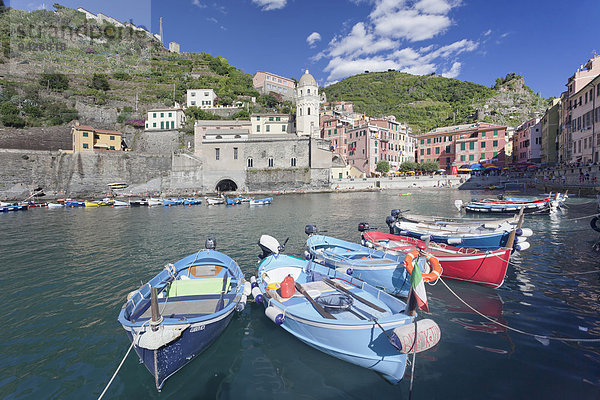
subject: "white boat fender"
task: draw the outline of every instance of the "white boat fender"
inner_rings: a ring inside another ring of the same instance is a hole
[[[344,268],[343,267],[339,267],[335,269],[338,272],[344,273],[344,274],[352,276],[353,272],[352,268],[348,268],[344,270]]]
[[[262,303],[264,298],[259,288],[258,287],[254,287],[251,292],[255,302],[258,303]]]
[[[447,241],[447,243],[451,245],[454,244],[461,244],[463,243],[463,239],[461,238],[448,238]]]
[[[522,243],[526,242],[528,238],[527,237],[519,236],[521,237],[516,237],[515,239],[516,243]]]
[[[284,323],[285,319],[283,312],[281,309],[275,306],[270,306],[265,309],[265,315],[271,320],[278,325],[280,325]]]
[[[406,236],[408,235],[408,231],[404,230],[401,230],[400,233],[400,235]]]
[[[178,325],[174,326],[166,325],[160,325],[158,330],[154,331],[150,329],[146,329],[144,333],[143,330],[140,334],[135,336],[136,340],[136,346],[150,350],[156,350],[170,343],[181,336],[184,330],[188,328],[189,324],[187,325]]]
[[[415,351],[418,353],[429,349],[435,346],[440,341],[441,335],[441,331],[436,322],[430,319],[423,319],[418,321],[395,328],[390,338],[390,343],[402,353],[411,353]],[[416,329],[417,337],[416,344],[415,341],[415,322],[417,327]],[[413,343],[415,347],[413,350]]]
[[[517,228],[515,233],[516,233],[517,236],[529,237],[533,235],[533,231],[529,228]]]
[[[236,311],[240,312],[244,310],[247,302],[247,295],[245,294],[243,294],[240,299],[239,303],[236,306]]]
[[[246,281],[244,284],[243,294],[246,296],[250,295],[252,290],[251,283]]]
[[[530,247],[530,243],[525,241],[525,242],[515,244],[514,246],[515,250],[520,251],[526,250]]]
[[[310,261],[313,257],[311,253],[307,251],[304,252],[305,258],[306,260]]]
[[[255,276],[251,276],[250,281],[251,285],[251,289],[252,288],[258,287],[258,285],[256,281],[256,277]]]
[[[428,239],[431,240],[431,236],[429,235],[422,235],[421,237],[420,235],[420,240],[423,240],[424,241]]]

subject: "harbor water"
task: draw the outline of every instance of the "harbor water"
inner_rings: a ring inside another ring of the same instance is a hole
[[[442,189],[417,190],[407,197],[398,191],[285,195],[277,197],[269,206],[216,206],[73,209],[34,209],[0,215],[0,279],[3,309],[0,333],[0,399],[69,399],[98,398],[131,344],[116,319],[128,293],[150,279],[167,264],[201,249],[208,234],[217,237],[217,250],[227,253],[239,263],[248,279],[255,272],[260,234],[270,234],[282,242],[289,237],[286,253],[303,256],[305,240],[304,226],[312,222],[331,236],[358,242],[357,224],[364,221],[383,231],[387,231],[384,219],[394,207],[424,215],[459,215],[453,205],[455,199],[466,201],[483,193]],[[211,347],[167,381],[161,393],[156,392],[154,379],[132,351],[104,398],[221,399],[406,399],[409,393],[410,367],[399,385],[391,385],[376,373],[325,355],[299,341],[265,317],[263,307],[250,302],[244,311],[235,315],[225,332]],[[438,323],[442,332],[441,342],[432,350],[416,355],[413,399],[600,399],[600,342],[561,342],[515,333],[476,314],[439,283],[428,287],[430,318]],[[600,261],[600,255],[591,249],[600,235],[589,228],[589,219],[573,220],[596,212],[592,199],[570,199],[566,211],[555,216],[525,216],[525,226],[532,229],[531,248],[513,257],[503,286],[496,290],[462,282],[445,281],[462,299],[479,311],[507,326],[540,335],[593,339],[600,338],[600,272]]]

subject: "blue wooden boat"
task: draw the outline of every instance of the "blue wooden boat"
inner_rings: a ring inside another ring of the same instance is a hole
[[[356,278],[319,264],[296,257],[280,254],[277,240],[264,234],[259,243],[263,251],[262,260],[258,266],[256,284],[252,291],[256,302],[263,303],[267,317],[303,342],[329,355],[379,373],[391,383],[398,383],[403,377],[407,362],[407,353],[414,343],[417,352],[426,350],[436,345],[441,335],[438,326],[432,320],[421,320],[415,325],[415,318],[412,311],[407,312],[406,303]],[[274,289],[288,281],[293,278],[295,290],[292,296],[284,299],[282,289]],[[415,342],[415,327],[418,334]],[[429,337],[424,333],[429,329]]]
[[[6,205],[0,206],[0,212],[5,212],[16,211],[27,210],[29,205],[25,204],[10,204]]]
[[[171,206],[182,205],[184,202],[184,200],[182,199],[168,198],[170,199],[163,199],[163,206],[169,207]]]
[[[331,237],[319,235],[315,225],[307,225],[305,231],[309,236],[306,243],[308,252],[314,261],[336,270],[349,274],[389,293],[407,298],[410,287],[410,277],[403,265],[405,254],[393,254]]]
[[[241,204],[241,200],[235,199],[237,198],[232,199],[230,198],[226,198],[226,205],[234,205]]]
[[[438,227],[428,224],[417,223],[403,220],[397,216],[387,216],[386,221],[391,234],[411,237],[423,240],[429,237],[431,241],[450,245],[463,248],[468,248],[484,250],[494,250],[507,246],[511,232],[515,230],[515,235],[520,237],[514,244],[515,249],[522,250],[529,248],[529,244],[525,239],[527,236],[522,233],[530,234],[531,230],[520,229],[512,225],[508,228],[501,227],[493,229],[487,229],[483,224],[479,226]]]
[[[191,197],[193,198],[187,198],[183,200],[183,204],[186,205],[190,206],[191,205],[196,205],[201,204],[201,198]]]
[[[249,203],[251,204],[249,205],[262,205],[271,204],[271,203],[273,199],[272,197],[267,197],[269,198],[255,199],[251,199]]]
[[[119,315],[118,320],[129,336],[140,359],[155,378],[156,388],[160,390],[168,378],[205,350],[212,342],[216,340],[232,318],[234,310],[242,310],[246,300],[244,289],[249,293],[250,285],[245,282],[242,271],[235,261],[226,255],[214,250],[214,239],[208,239],[206,249],[190,255],[172,264],[168,264],[153,278],[139,289],[130,294]]]
[[[75,201],[69,200],[65,202],[65,206],[68,208],[85,207],[85,202],[83,201]]]

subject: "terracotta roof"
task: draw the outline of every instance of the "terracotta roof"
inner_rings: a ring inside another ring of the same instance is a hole
[[[122,135],[122,132],[118,131],[109,130],[95,129],[94,132],[96,133],[109,134],[118,135]]]
[[[87,130],[94,131],[94,128],[90,126],[86,125],[79,125],[72,127],[78,130]]]

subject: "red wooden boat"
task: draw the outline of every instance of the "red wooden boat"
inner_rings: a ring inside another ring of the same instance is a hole
[[[494,288],[500,287],[504,281],[511,252],[510,248],[502,248],[487,251],[483,250],[456,247],[439,243],[430,242],[428,252],[438,259],[442,267],[442,277],[450,279],[475,283]],[[364,240],[371,243],[375,246],[399,254],[405,254],[417,248],[418,243],[423,245],[424,241],[409,237],[373,231],[365,231],[363,235]]]

